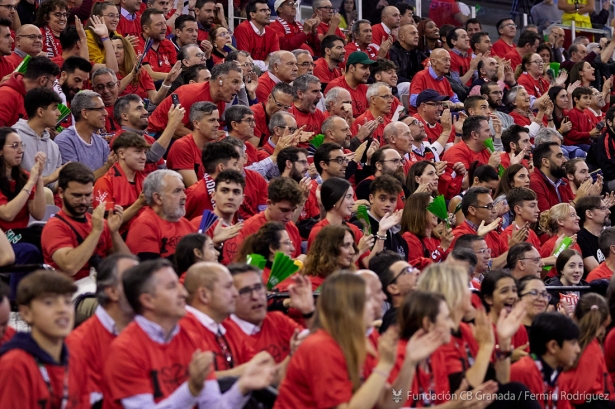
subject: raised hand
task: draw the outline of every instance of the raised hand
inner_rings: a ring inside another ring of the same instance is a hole
[[[420,328],[410,339],[406,347],[406,355],[405,362],[413,366],[415,366],[422,361],[427,358],[439,347],[444,343],[446,333],[438,329],[428,332]]]
[[[615,192],[612,192],[608,193],[603,196],[603,201],[605,207],[610,208],[615,205]]]
[[[391,366],[392,367],[395,362],[396,357],[397,353],[397,345],[399,341],[398,329],[394,326],[390,326],[384,334],[379,337],[378,343],[379,363],[383,363]]]
[[[569,119],[568,117],[564,117],[564,118],[561,123],[559,130],[563,135],[572,129],[572,124]]]
[[[104,229],[104,220],[105,206],[105,202],[101,202],[92,212],[92,217],[91,221],[92,225],[92,230],[94,231],[102,232]]]
[[[119,205],[115,204],[113,211],[110,211],[107,218],[107,223],[109,230],[113,233],[117,232],[120,228],[122,224],[123,220],[123,208]]]
[[[444,232],[441,237],[441,241],[440,246],[442,249],[447,250],[450,246],[454,239],[455,238],[452,232],[452,229],[446,229]]]
[[[246,91],[247,92],[251,94],[255,93],[256,89],[258,86],[258,77],[256,73],[257,72],[252,71],[246,75],[245,81]]]
[[[290,295],[290,306],[297,309],[303,314],[309,314],[315,310],[315,305],[311,283],[307,277],[299,274],[296,274],[292,277],[293,283],[288,286],[288,291]]]
[[[526,223],[524,226],[517,230],[513,232],[511,236],[508,241],[509,245],[509,248],[515,245],[516,244],[521,243],[525,241],[529,235],[529,223]]]
[[[369,121],[362,125],[358,125],[359,129],[356,136],[359,140],[363,141],[364,140],[373,133],[378,126],[378,121],[374,119],[374,120]]]
[[[189,390],[193,396],[198,396],[204,387],[205,381],[213,369],[214,354],[210,351],[203,352],[199,349],[194,352],[188,368],[189,376]]]
[[[573,83],[568,85],[567,90],[566,88],[568,95],[569,93],[569,98],[571,98],[572,92],[581,85],[581,81],[579,80]]]
[[[170,85],[177,79],[179,75],[182,71],[182,65],[181,61],[177,61],[166,76],[164,80],[166,84]]]
[[[495,346],[495,339],[491,320],[483,308],[476,309],[474,336],[479,345]]]
[[[444,109],[440,117],[440,122],[443,129],[443,132],[449,132],[452,128],[452,120],[451,113],[450,109]]]
[[[527,310],[526,304],[523,302],[518,302],[509,313],[504,309],[501,311],[496,324],[496,330],[498,335],[498,339],[501,343],[504,340],[510,340],[522,324],[522,321],[526,314]]]
[[[486,226],[484,219],[479,226],[478,230],[477,231],[477,235],[481,236],[482,237],[486,236],[488,233],[498,228],[501,219],[499,216],[498,218]]]
[[[440,162],[435,162],[435,165],[436,173],[439,177],[440,176],[445,172],[448,162],[444,161],[438,161]]]
[[[297,328],[296,328],[291,338],[290,343],[290,355],[292,356],[296,351],[305,338],[309,335],[309,330],[303,330],[303,331]]]
[[[101,18],[95,15],[91,15],[90,19],[92,23],[91,28],[91,30],[101,38],[109,37],[109,33],[108,29],[106,25],[102,20]]]
[[[277,368],[273,358],[267,351],[261,351],[247,363],[243,375],[238,379],[239,384],[238,385],[241,392],[245,395],[251,391],[263,389],[271,385],[277,372]]]
[[[568,78],[568,72],[565,70],[561,70],[559,73],[559,74],[555,81],[554,85],[556,86],[563,87],[565,84]]]
[[[360,256],[373,247],[375,240],[375,236],[373,235],[364,235],[360,240],[357,247],[358,247],[358,251],[355,255],[355,261],[359,259]]]
[[[168,113],[168,119],[167,126],[175,130],[179,124],[182,123],[183,119],[185,115],[185,109],[180,105],[182,104],[177,105],[171,104]]]
[[[496,151],[492,153],[489,159],[488,165],[489,165],[496,169],[500,166],[501,162],[501,158],[500,153]]]
[[[243,226],[243,222],[240,222],[234,225],[225,227],[220,221],[214,229],[213,237],[212,239],[215,244],[221,244],[230,239],[238,235],[241,230]]]
[[[401,223],[402,209],[394,211],[393,213],[386,212],[380,221],[379,226],[379,230],[386,232],[393,227]]]

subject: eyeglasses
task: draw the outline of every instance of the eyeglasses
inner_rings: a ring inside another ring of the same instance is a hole
[[[517,28],[517,25],[512,23],[510,23],[503,26],[506,27]]]
[[[8,5],[0,4],[0,7],[4,7],[11,11],[16,9],[17,8],[13,5]]]
[[[398,166],[402,164],[402,160],[397,158],[395,159],[383,160],[379,162],[392,162],[393,164]]]
[[[270,94],[272,98],[276,104],[277,107],[285,110],[289,110],[293,107],[289,105],[285,105],[278,102],[273,94],[274,93]],[[296,131],[296,128],[295,129]]]
[[[297,160],[296,163],[299,163],[305,166],[306,166],[310,163],[306,160]]]
[[[255,123],[255,119],[253,118],[246,118],[248,119],[243,119],[238,122],[245,122],[249,124],[250,125],[254,125]]]
[[[231,33],[227,31],[228,32],[222,32],[216,35],[218,36],[215,37],[231,37]]]
[[[254,66],[254,64],[250,62],[246,62],[242,63],[238,63],[239,67],[244,68],[253,68]]]
[[[297,127],[293,127],[285,126],[280,128],[284,128],[288,129],[289,133],[292,134],[297,131],[298,128]]]
[[[103,84],[99,84],[94,87],[94,89],[100,93],[107,89],[110,91],[112,91],[115,87],[117,84],[117,82],[109,82],[111,83]]]
[[[318,9],[322,9],[331,11],[335,9],[331,6],[324,6],[322,7],[318,7]]]
[[[551,294],[546,291],[540,292],[537,290],[532,290],[524,294],[521,294],[521,297],[528,295],[533,299],[538,299],[536,298],[541,297],[549,301],[550,301],[552,297]]]
[[[239,296],[245,299],[251,298],[253,293],[260,294],[264,293],[264,285],[260,283],[256,284],[252,287],[245,287],[241,288],[238,292]],[[279,243],[283,245],[283,242]],[[290,239],[288,242],[289,242],[290,245]]]
[[[472,206],[476,208],[481,208],[486,209],[490,211],[493,210],[494,206],[494,203],[489,203],[488,205],[480,206]]]
[[[445,105],[441,102],[426,102],[423,104],[427,105],[439,107],[443,107],[441,106]]]
[[[396,275],[390,282],[389,285],[395,283],[398,278],[403,275],[410,274],[414,273],[415,271],[414,267],[410,266],[408,266],[401,270],[401,272]]]
[[[332,158],[328,159],[328,162],[334,161],[338,163],[340,165],[347,164],[349,163],[349,159],[345,157],[343,157],[339,156],[341,157]]]
[[[52,15],[57,18],[60,19],[66,19],[68,17],[68,13],[53,13]]]
[[[202,52],[199,52],[195,54],[195,57],[198,58],[202,59],[202,58],[206,56],[206,54]]]
[[[490,255],[492,253],[492,249],[488,248],[484,248],[474,251],[479,254],[486,254]]]
[[[281,5],[284,6],[297,7],[298,3],[296,2],[285,2]]]
[[[281,245],[290,246],[288,247],[292,246],[292,242],[290,240],[286,240],[284,241],[280,241],[279,245],[280,244]]]
[[[395,97],[391,94],[386,94],[388,95],[377,95],[377,97],[383,98],[385,100],[391,100]]]
[[[26,145],[25,143],[20,142],[16,142],[12,144],[6,144],[3,146],[7,146],[15,150],[20,149],[22,150],[25,149]]]
[[[606,206],[602,206],[594,208],[594,210],[597,210],[606,211],[610,209]]]
[[[533,257],[529,258],[522,258],[519,260],[530,260],[534,262],[536,264],[540,263],[541,257]]]
[[[17,35],[17,37],[23,37],[27,38],[31,40],[35,40],[36,39],[40,40],[42,39],[42,35],[31,34],[29,35]]]
[[[106,110],[104,106],[100,107],[88,108],[84,108],[85,110],[92,111],[96,111],[100,113],[102,113]]]
[[[529,62],[537,65],[544,65],[544,61],[542,60],[539,60],[535,61],[531,61]]]
[[[115,14],[111,13],[109,14],[104,14],[103,16],[108,18],[111,19],[118,19],[120,18],[120,14]]]
[[[314,67],[317,65],[314,63],[309,61],[305,61],[307,62],[304,62],[300,64],[298,64],[299,66],[304,67]]]

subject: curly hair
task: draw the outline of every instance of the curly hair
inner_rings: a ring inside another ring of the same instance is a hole
[[[337,258],[340,254],[340,245],[343,243],[346,232],[350,233],[354,239],[354,235],[352,231],[348,226],[344,225],[334,226],[330,225],[324,227],[317,235],[315,240],[308,251],[305,263],[304,274],[308,276],[314,276],[327,277],[339,269]],[[355,252],[358,253],[358,248],[353,241]],[[352,263],[349,269],[354,270],[355,267]]]
[[[41,3],[37,10],[36,17],[34,24],[40,28],[41,28],[48,24],[48,20],[49,14],[53,12],[57,8],[61,10],[63,9],[67,11],[68,7],[65,0],[48,0]]]

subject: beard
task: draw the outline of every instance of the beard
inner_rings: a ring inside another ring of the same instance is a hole
[[[69,87],[66,80],[61,86],[61,88],[66,97],[67,101],[67,103],[70,103],[75,95],[80,91],[80,89],[75,87]]]
[[[64,199],[63,204],[71,215],[74,217],[80,218],[84,216],[88,209],[91,204],[91,203],[87,205],[83,205],[81,204],[77,206],[73,206]]]
[[[554,165],[552,162],[552,165],[550,169],[551,171],[552,176],[557,178],[560,179],[565,177],[566,176],[566,172],[564,168],[565,167],[561,167],[553,166]]]
[[[303,175],[293,166],[290,172],[289,177],[299,183],[303,177]]]
[[[531,158],[531,153],[529,152],[527,153],[525,154],[527,155],[524,155],[523,159],[528,160]],[[517,148],[514,153],[515,155],[519,155],[517,154],[521,153],[521,150]]]
[[[606,216],[604,220],[603,227],[610,227],[612,223],[610,218],[610,214],[609,216]]]
[[[176,219],[178,220],[184,216],[186,212],[185,209],[185,205],[182,205],[174,206],[169,203],[165,201],[163,201],[162,208],[163,213],[168,217],[172,219]]]

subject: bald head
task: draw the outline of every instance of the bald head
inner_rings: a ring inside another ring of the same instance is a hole
[[[439,77],[448,73],[450,69],[450,55],[448,51],[442,48],[436,49],[432,52],[430,57],[430,61],[432,65],[432,68]]]
[[[378,276],[374,271],[363,269],[358,271],[354,274],[361,276],[365,280],[367,287],[371,290],[372,296],[372,304],[374,316],[375,319],[380,319],[382,316],[383,305],[386,298],[382,288],[382,284]]]
[[[398,28],[400,25],[401,15],[398,8],[394,6],[387,6],[382,9],[381,19],[382,23],[386,25],[389,29]]]
[[[219,280],[225,276],[231,277],[229,270],[224,266],[218,263],[208,262],[200,262],[191,266],[187,271],[184,283],[184,285],[189,294],[188,299],[189,304],[193,303],[200,287],[204,287],[211,291],[214,291],[214,286]]]
[[[32,57],[36,56],[41,52],[42,48],[42,37],[40,29],[37,26],[30,24],[23,25],[16,31],[15,46],[19,49]]]

